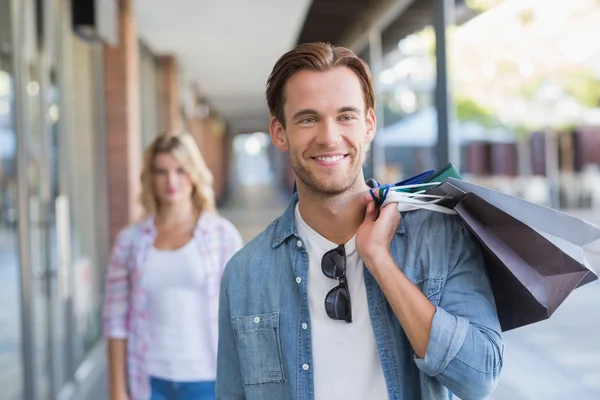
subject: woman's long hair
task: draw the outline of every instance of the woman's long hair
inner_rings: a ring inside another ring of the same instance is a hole
[[[182,166],[188,175],[193,185],[192,196],[193,205],[200,211],[215,211],[215,197],[213,187],[213,177],[202,156],[193,137],[188,133],[167,133],[159,135],[145,150],[141,178],[142,189],[140,199],[146,216],[154,215],[158,212],[159,205],[154,192],[153,178],[154,160],[158,154],[171,154]]]

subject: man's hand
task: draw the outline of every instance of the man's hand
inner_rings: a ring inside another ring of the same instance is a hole
[[[400,216],[395,203],[388,204],[378,211],[374,201],[368,194],[365,198],[367,208],[364,221],[359,228],[356,235],[356,244],[359,255],[377,282],[400,323],[418,357],[424,358],[427,350],[433,317],[436,310],[434,306],[408,278],[403,273],[392,258],[389,249],[400,221]]]
[[[367,203],[367,207],[364,220],[356,234],[356,243],[358,254],[373,274],[378,265],[387,264],[378,262],[381,260],[390,259],[389,249],[393,238],[400,222],[400,216],[395,203],[389,204],[379,210],[370,194],[366,194],[363,200]]]

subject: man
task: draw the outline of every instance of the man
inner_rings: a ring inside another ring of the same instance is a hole
[[[495,305],[478,246],[457,217],[423,210],[404,213],[402,219],[393,204],[378,210],[368,192],[362,170],[366,145],[373,140],[376,128],[372,80],[367,65],[347,49],[319,43],[301,45],[279,58],[267,82],[267,99],[272,117],[269,129],[274,146],[290,155],[298,189],[284,214],[232,258],[222,277],[219,320],[219,339],[216,395],[218,399],[254,399],[259,400],[308,399],[427,399],[436,400],[448,398],[448,389],[464,400],[483,398],[494,389],[502,364],[502,343]]]

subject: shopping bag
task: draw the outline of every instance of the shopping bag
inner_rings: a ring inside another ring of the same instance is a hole
[[[379,192],[386,197],[385,202],[398,202],[399,212],[423,208],[436,211],[457,213],[481,245],[496,304],[501,325],[505,331],[547,319],[575,288],[595,280],[598,274],[591,266],[590,255],[595,254],[588,245],[600,238],[600,228],[590,223],[552,209],[487,188],[445,175],[441,183],[436,177],[424,191],[422,186],[413,185],[400,191],[388,187]]]
[[[597,279],[594,273],[562,250],[531,227],[489,203],[474,193],[466,193],[454,207],[458,215],[477,239],[483,251],[486,268],[492,288],[500,323],[503,331],[509,330],[544,320],[550,317],[574,289],[584,282]]]
[[[594,272],[596,276],[600,274],[600,253],[598,244],[593,242],[600,240],[600,227],[594,224],[549,207],[537,204],[485,187],[449,177],[446,181],[463,192],[470,192],[476,194],[486,201],[531,227],[570,256]]]

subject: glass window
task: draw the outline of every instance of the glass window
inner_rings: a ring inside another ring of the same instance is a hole
[[[71,251],[75,323],[75,350],[76,364],[79,364],[101,336],[101,284],[104,268],[97,264],[98,236],[96,217],[99,207],[96,186],[96,157],[104,157],[103,153],[99,152],[95,142],[97,121],[96,106],[99,97],[95,92],[95,78],[94,74],[95,54],[93,46],[72,35],[71,44],[71,69],[78,72],[72,75],[72,89],[70,93],[71,117],[71,125],[68,131],[68,140],[70,147],[70,189],[69,194],[72,226],[71,241],[72,253]]]
[[[16,400],[22,398],[21,319],[20,282],[20,268],[18,247],[17,214],[18,203],[17,196],[17,180],[16,159],[17,155],[16,136],[14,122],[14,94],[12,78],[8,71],[9,58],[0,53],[0,305],[0,372],[0,400]],[[0,2],[0,14],[5,13]]]

